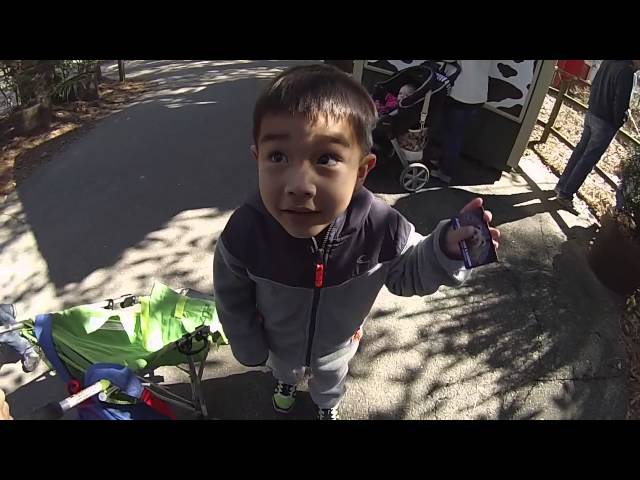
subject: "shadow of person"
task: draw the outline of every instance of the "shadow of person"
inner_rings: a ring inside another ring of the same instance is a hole
[[[275,412],[272,403],[272,396],[275,384],[272,374],[259,371],[250,371],[219,378],[207,379],[202,382],[203,393],[206,400],[210,418],[225,420],[251,420],[316,419],[317,409],[308,392],[297,390],[296,403],[291,412],[285,415]],[[190,398],[191,389],[189,383],[180,383],[164,386],[169,390],[183,397]],[[192,418],[188,412],[177,408],[173,410],[179,419],[187,419]]]

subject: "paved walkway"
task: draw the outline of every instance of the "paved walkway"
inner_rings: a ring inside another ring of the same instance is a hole
[[[383,290],[378,298],[359,353],[353,363],[348,393],[342,408],[344,418],[624,418],[627,396],[624,356],[618,329],[619,300],[599,284],[583,260],[593,219],[560,211],[551,201],[554,177],[535,160],[524,158],[521,173],[504,173],[498,180],[485,170],[476,172],[481,184],[449,189],[433,188],[410,196],[402,192],[398,186],[399,166],[392,164],[375,170],[367,184],[427,234],[439,219],[452,215],[476,194],[482,194],[503,234],[500,263],[478,270],[462,289],[442,289],[430,297],[398,298]],[[147,293],[155,278],[175,287],[187,286],[204,291],[212,290],[212,257],[215,241],[232,211],[256,184],[255,166],[250,156],[252,106],[264,81],[294,62],[186,61],[129,62],[127,77],[153,80],[154,87],[134,104],[111,116],[54,155],[54,159],[35,172],[0,209],[0,301],[15,301],[22,317],[127,293]],[[271,375],[236,364],[226,347],[208,360],[204,387],[212,414],[219,418],[280,418],[270,407]],[[0,353],[0,386],[6,391],[16,417],[64,394],[60,380],[41,370],[24,376],[15,357],[3,349]],[[162,369],[166,380],[177,391],[188,391],[184,376],[174,369]],[[303,390],[292,419],[314,415],[311,399]],[[106,74],[117,75],[113,66]]]

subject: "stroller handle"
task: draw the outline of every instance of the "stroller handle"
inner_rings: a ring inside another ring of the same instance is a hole
[[[24,328],[24,323],[28,320],[17,320],[16,323],[6,326],[4,326],[0,327],[0,336],[4,335],[4,334]]]
[[[24,420],[57,420],[61,418],[66,411],[70,410],[88,399],[109,389],[111,383],[107,380],[100,380],[92,385],[59,402],[52,402],[31,412]]]

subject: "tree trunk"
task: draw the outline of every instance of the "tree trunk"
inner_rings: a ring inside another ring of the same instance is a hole
[[[101,61],[97,61],[96,64],[95,69],[95,73],[96,83],[98,84],[102,82],[101,64]]]
[[[118,66],[119,78],[120,82],[125,82],[125,75],[124,60],[118,60]]]
[[[20,104],[24,107],[40,104],[44,105],[48,107],[50,104],[50,97],[55,75],[55,61],[47,60],[22,60],[13,62],[13,66],[15,73],[14,77],[19,95]]]
[[[3,62],[13,77],[20,110],[15,113],[17,121],[16,125],[21,133],[27,134],[48,126],[51,120],[51,92],[54,82],[56,60],[12,60]]]

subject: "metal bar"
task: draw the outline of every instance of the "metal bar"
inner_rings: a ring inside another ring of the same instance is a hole
[[[4,334],[24,328],[24,323],[28,320],[20,320],[13,324],[8,326],[0,327],[0,336]]]
[[[564,95],[564,100],[580,109],[585,112],[588,110],[588,106],[584,104],[578,100],[568,95]],[[636,139],[634,136],[622,129],[619,129],[616,134],[616,136],[620,135],[640,148],[640,140]],[[555,94],[557,99],[559,90],[549,86],[549,90]]]
[[[564,95],[567,90],[569,86],[569,81],[563,79],[560,84],[560,93],[557,97],[550,115],[542,134],[540,141],[543,143],[547,141],[549,134],[551,131],[561,107],[564,99]]]
[[[171,399],[171,402],[175,404],[176,402],[195,411],[196,407],[195,403],[188,400],[178,395],[173,393],[159,385],[150,382],[142,377],[138,376],[138,378],[144,382],[148,388],[154,392],[154,394],[168,401]]]
[[[394,75],[396,72],[392,71],[378,67],[365,63],[364,68],[362,69],[384,74],[390,76]]]
[[[64,413],[65,412],[73,408],[86,400],[91,397],[105,390],[105,388],[108,388],[109,383],[108,381],[100,380],[92,385],[69,397],[59,402],[60,407]]]
[[[353,67],[353,71],[352,75],[354,79],[360,83],[362,83],[363,70],[364,66],[365,60],[354,60],[353,62],[354,66]]]
[[[208,413],[202,390],[200,379],[196,372],[195,364],[191,355],[188,356],[190,371],[190,377],[192,389],[194,403],[197,401],[201,412],[204,417],[208,417]]]
[[[403,166],[403,167],[407,167],[409,164],[409,162],[404,155],[404,153],[399,145],[399,144],[396,138],[395,138],[390,141],[390,143],[391,143]]]
[[[190,383],[190,384],[192,395],[192,400],[194,403],[198,400],[197,399],[196,387],[193,381],[193,377],[195,376],[195,366],[192,358],[189,354],[188,359]]]
[[[104,391],[109,385],[109,381],[105,380],[101,380],[73,395],[66,398],[59,402],[51,402],[46,405],[35,410],[25,417],[26,420],[57,420],[63,417],[67,411],[77,406],[91,397]]]
[[[629,118],[633,126],[638,134],[640,135],[640,130],[639,130],[637,125],[633,117],[631,112],[629,112]]]
[[[195,405],[190,402],[186,400],[181,398],[177,399],[167,396],[163,391],[163,393],[155,392],[154,390],[154,395],[164,401],[176,406],[183,408],[192,412],[196,412],[198,411]]]
[[[198,374],[198,377],[201,381],[204,371],[205,363],[208,356],[209,350],[210,352],[210,348],[208,345],[206,349],[206,353],[203,358],[204,359],[200,363]]]

